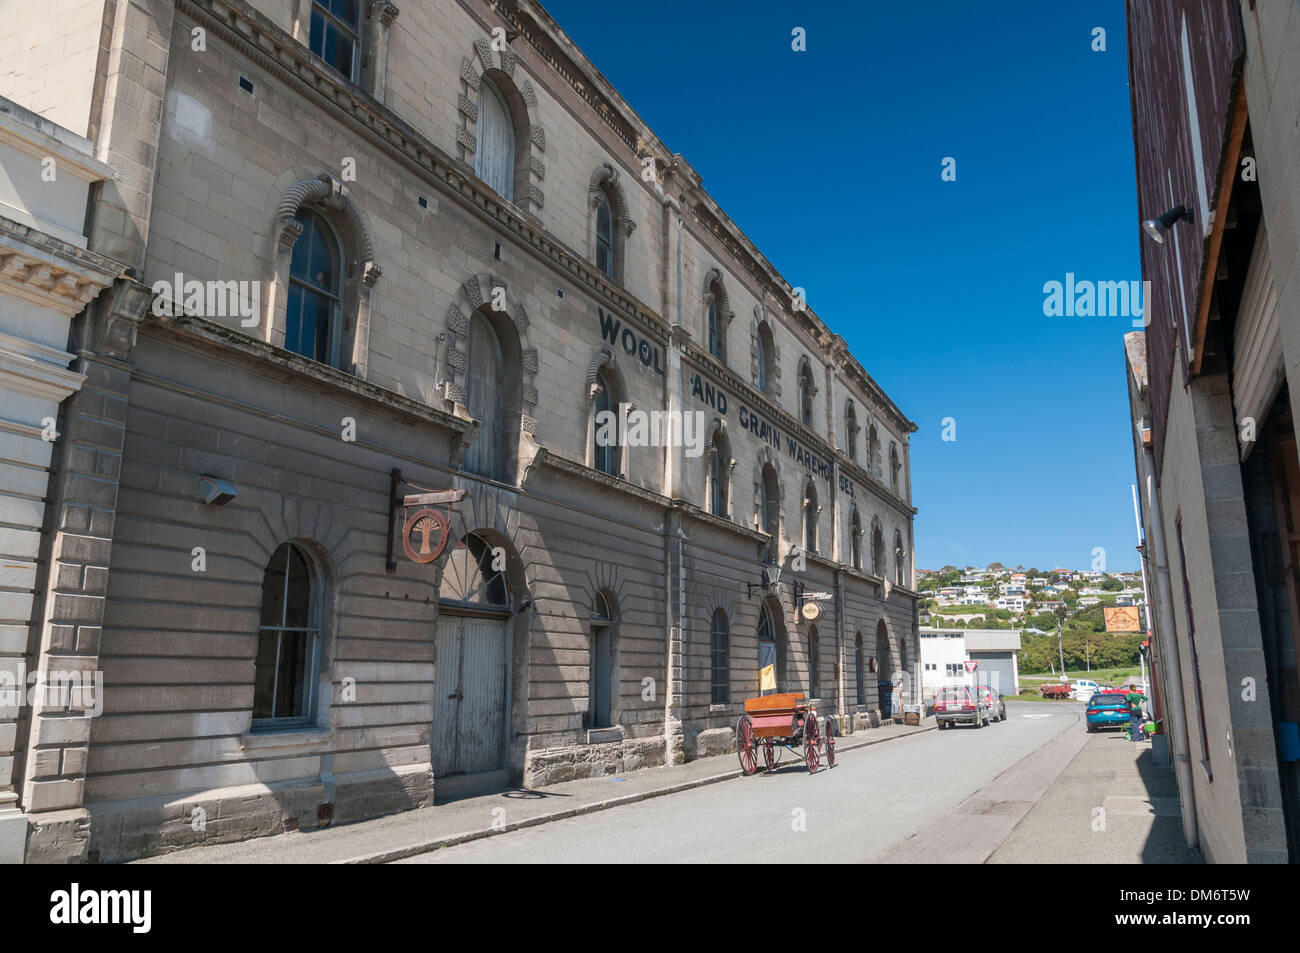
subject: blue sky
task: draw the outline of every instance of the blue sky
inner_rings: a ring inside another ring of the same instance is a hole
[[[805,287],[811,308],[846,340],[862,364],[920,429],[911,439],[918,567],[1002,562],[1086,568],[1100,546],[1111,570],[1137,568],[1130,486],[1134,481],[1122,348],[1129,318],[1044,317],[1042,287],[1047,280],[1139,280],[1139,243],[1122,0],[911,4],[697,0],[692,3],[598,5],[587,0],[542,0],[548,11],[665,142],[694,166],[710,193],[792,284]],[[806,29],[807,52],[791,51],[791,30]],[[955,157],[957,181],[941,182],[941,161]],[[1106,29],[1106,52],[1091,50],[1093,28]],[[956,418],[956,441],[941,440],[944,417]]]

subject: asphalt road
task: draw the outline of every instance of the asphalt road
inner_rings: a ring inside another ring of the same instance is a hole
[[[1067,742],[1066,732],[1082,734],[1082,705],[1011,702],[1007,720],[978,730],[963,725],[843,753],[836,768],[810,777],[800,761],[769,775],[757,775],[493,837],[408,858],[401,863],[578,863],[747,862],[780,859],[792,862],[871,862],[888,853],[890,861],[905,860],[913,843],[919,860],[926,851],[926,831],[938,832],[956,821],[955,810],[984,788],[997,789],[994,779],[1019,763],[1018,774],[1031,773],[1045,746]]]

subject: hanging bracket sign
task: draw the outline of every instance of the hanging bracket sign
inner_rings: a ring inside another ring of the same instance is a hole
[[[390,512],[386,571],[393,574],[398,566],[395,554],[395,530],[399,514],[403,517],[400,533],[402,547],[408,559],[418,564],[429,564],[443,554],[450,540],[450,520],[445,510],[452,504],[461,501],[466,495],[465,489],[431,490],[403,481],[400,470],[395,468],[390,473]],[[398,488],[404,483],[422,492],[399,495]],[[407,513],[409,507],[421,507],[413,512]]]

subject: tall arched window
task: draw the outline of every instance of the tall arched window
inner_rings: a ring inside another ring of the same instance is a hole
[[[862,553],[861,549],[862,531],[860,515],[855,503],[851,508],[850,525],[850,544],[851,564],[854,569],[862,569]]]
[[[905,556],[902,539],[900,531],[896,530],[894,536],[895,574],[895,582],[899,585],[906,585]]]
[[[608,196],[602,196],[596,208],[595,221],[596,262],[598,269],[608,277],[614,278],[614,219]]]
[[[900,478],[901,464],[897,444],[891,441],[890,448],[890,457],[891,489],[897,496],[900,492]]]
[[[771,396],[775,375],[775,346],[770,329],[766,322],[759,323],[756,339],[757,352],[756,356],[757,372],[756,386],[759,391],[767,395]]]
[[[778,617],[779,607],[774,612],[773,601],[770,597],[765,601],[760,610],[757,634],[758,661],[760,694],[779,691],[785,680],[785,666],[783,636]]]
[[[817,552],[817,530],[818,508],[816,490],[814,484],[810,479],[805,490],[804,503],[804,549],[809,552]]]
[[[320,587],[319,574],[310,556],[298,546],[287,542],[280,545],[272,555],[263,576],[258,649],[255,661],[255,685],[252,728],[283,728],[308,725],[314,721],[320,650]]]
[[[340,246],[336,233],[321,215],[303,208],[294,218],[304,229],[293,245],[287,299],[285,348],[290,351],[319,362],[337,366],[339,354],[339,331],[343,268]]]
[[[806,361],[801,365],[799,382],[800,414],[801,422],[807,427],[813,427],[815,386],[811,365]]]
[[[779,485],[775,470],[771,464],[765,464],[762,470],[760,484],[760,515],[763,530],[771,536],[765,556],[769,562],[775,562],[777,553],[780,517]]]
[[[855,637],[854,651],[856,704],[861,706],[866,704],[866,693],[863,638],[860,632]]]
[[[504,478],[504,410],[502,394],[502,352],[496,333],[484,317],[476,312],[470,318],[467,342],[466,409],[480,424],[480,429],[466,453],[465,470],[497,481]]]
[[[360,3],[356,0],[313,0],[310,19],[309,49],[346,78],[355,82],[359,74]]]
[[[730,699],[729,668],[729,628],[726,613],[720,608],[714,611],[710,625],[711,641],[711,705],[728,704]]]
[[[850,460],[857,462],[856,441],[856,435],[859,430],[855,408],[851,400],[846,404],[845,415],[845,449]]]
[[[816,625],[810,625],[808,629],[809,649],[809,699],[818,698],[818,676],[820,664],[820,651],[818,631]]]
[[[715,291],[709,298],[707,308],[707,340],[709,353],[720,360],[724,360],[725,351],[724,344],[724,331],[719,300]]]
[[[867,453],[867,468],[869,473],[878,478],[880,474],[879,463],[879,457],[880,447],[877,429],[874,423],[869,427]]]
[[[515,132],[513,119],[505,98],[488,76],[482,76],[478,101],[477,143],[475,153],[475,174],[485,183],[508,201],[513,201],[516,155]]]
[[[883,532],[877,520],[873,519],[871,546],[872,572],[878,576],[884,577],[885,571],[885,558]]]
[[[594,469],[617,477],[620,473],[620,448],[617,441],[618,432],[616,398],[607,374],[602,370],[597,379],[597,387],[593,400],[593,412],[594,416],[592,456]]]
[[[717,517],[728,518],[730,464],[731,466],[729,443],[724,433],[719,429],[714,431],[712,439],[712,448],[709,461],[709,486],[710,512]]]
[[[595,595],[590,616],[591,632],[591,662],[589,692],[589,709],[588,726],[593,729],[612,727],[613,697],[615,683],[612,645],[615,617],[612,594],[602,591]]]

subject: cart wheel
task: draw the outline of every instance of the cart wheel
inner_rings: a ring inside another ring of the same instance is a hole
[[[738,755],[742,771],[745,776],[752,776],[757,771],[757,759],[751,719],[748,715],[741,715],[736,730]]]
[[[777,762],[777,750],[775,745],[771,739],[765,739],[762,743],[762,748],[763,758],[766,770],[770,772],[774,770]]]
[[[835,765],[835,745],[834,722],[829,719],[825,721],[825,729],[824,733],[825,737],[826,759],[828,768],[833,768]]]
[[[805,719],[804,726],[804,746],[806,763],[811,774],[816,772],[820,762],[820,749],[821,739],[816,716],[810,713]]]

